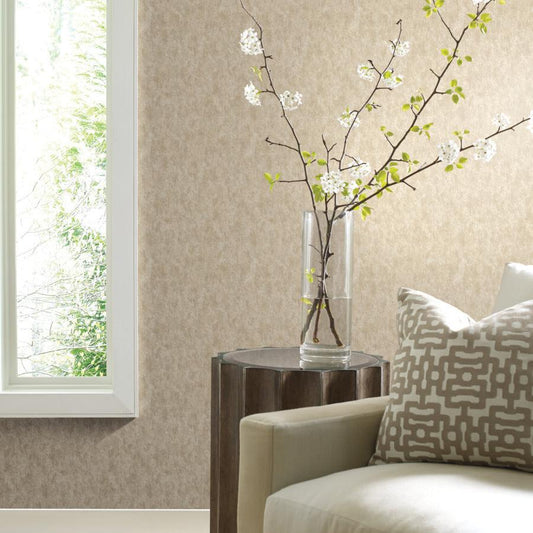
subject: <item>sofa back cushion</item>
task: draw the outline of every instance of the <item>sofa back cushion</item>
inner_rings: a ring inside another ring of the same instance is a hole
[[[525,265],[518,263],[507,263],[505,266],[498,295],[497,295],[493,313],[497,312],[521,302],[528,300],[533,299],[533,265]]]
[[[511,467],[533,471],[533,300],[505,309],[478,322],[454,307],[422,292],[404,288],[399,291],[398,322],[400,345],[392,365],[390,402],[385,411],[380,427],[376,450],[369,464],[428,461]]]

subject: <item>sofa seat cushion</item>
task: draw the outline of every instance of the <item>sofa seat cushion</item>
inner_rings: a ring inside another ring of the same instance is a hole
[[[267,500],[264,523],[264,533],[499,533],[505,532],[524,533],[533,531],[533,474],[500,468],[426,463],[405,463],[370,466],[341,472],[289,486],[271,495]]]

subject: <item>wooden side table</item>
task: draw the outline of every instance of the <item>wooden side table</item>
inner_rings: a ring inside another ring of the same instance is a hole
[[[299,347],[289,348],[261,348],[222,353],[212,359],[211,422],[211,483],[210,506],[211,533],[236,533],[239,449],[239,423],[241,418],[250,414],[311,406],[315,406],[385,395],[389,393],[389,363],[383,358],[359,352],[352,352],[351,365],[342,369],[300,369],[299,364]]]

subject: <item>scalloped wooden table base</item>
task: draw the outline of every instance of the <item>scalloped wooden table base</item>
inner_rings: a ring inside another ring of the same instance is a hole
[[[349,367],[342,369],[299,369],[299,348],[260,348],[222,353],[212,359],[211,416],[211,533],[236,533],[239,448],[239,423],[241,418],[250,414],[342,402],[385,395],[389,393],[389,363],[384,359],[359,352],[352,352],[352,361]]]

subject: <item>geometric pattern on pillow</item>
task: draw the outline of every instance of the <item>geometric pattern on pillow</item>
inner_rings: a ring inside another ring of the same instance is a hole
[[[376,448],[370,464],[401,462],[444,462],[519,468],[533,472],[533,299],[511,307],[477,322],[457,308],[419,291],[399,289],[398,325],[400,345],[392,364],[390,399],[380,426]]]

